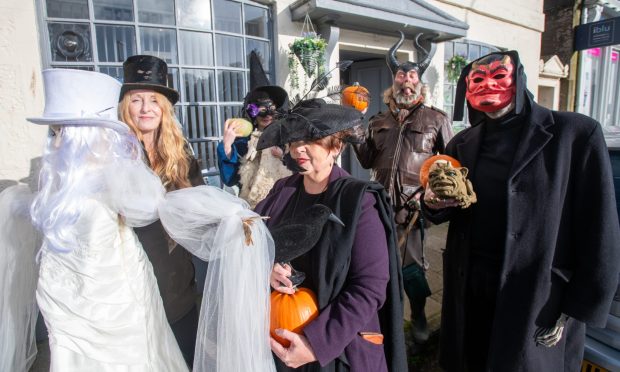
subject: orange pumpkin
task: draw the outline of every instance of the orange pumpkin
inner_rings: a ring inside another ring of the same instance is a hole
[[[422,165],[420,169],[420,180],[422,187],[426,187],[428,180],[428,174],[431,167],[435,162],[440,161],[447,161],[455,168],[461,167],[460,162],[454,158],[447,155],[436,155],[427,159]]]
[[[358,82],[355,82],[354,84],[346,88],[342,92],[342,104],[353,107],[360,111],[362,111],[368,107],[370,94],[368,90],[364,87],[360,86]]]
[[[305,288],[298,288],[294,294],[286,294],[275,291],[271,293],[270,335],[285,347],[289,347],[290,343],[288,340],[280,337],[275,334],[275,329],[282,328],[301,335],[304,326],[317,317],[319,313],[317,299],[312,290]]]

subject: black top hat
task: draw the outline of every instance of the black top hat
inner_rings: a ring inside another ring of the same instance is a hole
[[[124,74],[124,82],[121,88],[119,102],[129,90],[144,89],[153,90],[164,95],[170,100],[173,105],[179,100],[179,93],[175,90],[168,87],[168,70],[166,62],[157,57],[148,55],[137,55],[129,57],[123,64]]]
[[[259,150],[274,146],[280,146],[289,143],[303,140],[308,141],[316,140],[341,131],[347,129],[352,128],[362,123],[362,116],[361,112],[351,107],[343,106],[335,104],[329,104],[321,99],[313,99],[299,102],[295,108],[267,127],[263,132],[258,141],[257,148]]]

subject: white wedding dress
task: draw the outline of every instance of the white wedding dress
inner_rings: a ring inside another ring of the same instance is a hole
[[[36,314],[34,283],[38,305],[47,325],[51,355],[50,371],[79,372],[175,372],[188,370],[166,318],[152,267],[131,227],[147,225],[159,218],[170,237],[201,259],[209,262],[201,306],[193,368],[193,372],[276,372],[269,344],[269,278],[274,259],[274,244],[263,221],[244,201],[212,186],[199,186],[165,193],[158,177],[142,163],[114,164],[92,173],[82,187],[93,190],[74,204],[66,203],[64,208],[74,208],[80,216],[65,230],[55,230],[78,240],[70,247],[52,245],[54,234],[44,235],[44,242],[39,253],[39,275],[37,283],[34,255],[36,237],[27,218],[31,197],[0,192],[0,254],[0,266],[8,275],[0,276],[0,283],[5,301],[0,301],[0,329],[5,337],[0,337],[0,363],[4,352],[15,358],[0,364],[0,371],[4,372],[3,365],[18,366],[7,370],[25,370],[21,366],[30,365],[35,356],[34,325]],[[23,314],[19,322],[13,321],[15,314]],[[15,210],[20,210],[22,217],[15,220]]]
[[[116,213],[99,201],[91,199],[83,203],[81,214],[74,227],[79,239],[79,247],[68,253],[59,253],[43,248],[41,253],[39,279],[36,294],[38,305],[48,328],[51,353],[51,371],[69,372],[73,371],[98,372],[114,371],[133,372],[184,371],[188,370],[173,334],[168,324],[152,267],[133,230],[121,221]]]

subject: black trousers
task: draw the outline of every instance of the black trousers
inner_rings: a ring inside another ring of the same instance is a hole
[[[501,262],[475,257],[471,257],[466,293],[465,345],[467,371],[472,372],[486,371],[486,367],[488,356],[496,303],[498,286],[501,267]]]
[[[198,321],[198,311],[196,306],[194,306],[191,311],[179,320],[171,325],[172,330],[186,362],[191,369],[193,363],[196,340]]]

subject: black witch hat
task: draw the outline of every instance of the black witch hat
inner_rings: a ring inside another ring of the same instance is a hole
[[[313,99],[299,102],[294,109],[285,114],[265,129],[258,141],[257,149],[260,150],[274,146],[282,146],[286,144],[298,141],[310,141],[317,140],[332,134],[360,125],[362,122],[363,116],[360,111],[353,108],[336,104],[329,104],[321,99]]]
[[[268,98],[272,100],[278,110],[284,110],[288,109],[288,93],[282,88],[275,85],[271,85],[269,81],[258,56],[255,51],[252,51],[250,55],[249,80],[250,78],[250,92],[244,97],[244,110],[248,104],[257,102],[260,99],[269,97]]]
[[[396,75],[397,71],[402,70],[406,72],[413,70],[417,71],[419,77],[421,77],[430,64],[436,50],[436,44],[431,40],[437,35],[419,33],[415,39],[414,46],[417,52],[420,62],[414,62],[408,61],[401,64],[398,61],[395,54],[404,41],[405,37],[403,32],[399,31],[400,35],[400,39],[390,48],[386,57],[386,61],[393,75]]]
[[[455,96],[453,121],[463,121],[465,98],[467,87],[466,78],[470,72],[473,66],[479,64],[480,60],[484,60],[496,54],[500,60],[505,55],[510,57],[514,66],[513,72],[515,81],[515,106],[514,113],[518,115],[523,112],[528,102],[532,103],[533,97],[532,93],[527,90],[527,79],[525,74],[523,65],[521,64],[518,52],[514,51],[496,52],[488,54],[473,61],[464,67],[458,81]],[[467,101],[469,121],[472,126],[476,125],[486,118],[486,114],[472,108]]]
[[[119,102],[124,97],[125,93],[131,90],[142,89],[153,90],[166,96],[173,105],[179,100],[179,93],[168,86],[168,68],[166,62],[157,57],[148,55],[136,55],[128,58],[123,64],[124,78],[119,97]]]

